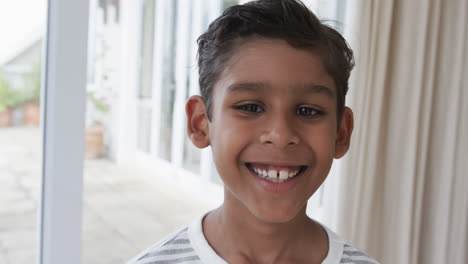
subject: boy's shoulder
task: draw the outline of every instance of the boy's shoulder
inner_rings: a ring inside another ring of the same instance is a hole
[[[379,264],[379,262],[374,259],[370,257],[363,251],[357,248],[350,243],[346,241],[341,237],[324,225],[320,224],[325,230],[328,236],[329,244],[329,251],[326,258],[321,264],[333,264],[345,263],[352,264],[356,263],[363,264]]]
[[[206,240],[203,234],[202,227],[202,222],[204,214],[190,224],[183,226],[154,245],[150,247],[132,259],[126,264],[141,264],[172,263],[209,264],[227,264],[211,247]],[[344,240],[332,231],[322,225],[325,229],[329,238],[329,251],[326,258],[321,264],[357,263],[368,264],[378,264],[378,262],[370,257],[365,253]]]
[[[364,252],[350,244],[350,243],[345,242],[344,245],[341,259],[339,263],[354,263],[375,264],[379,264],[379,262],[374,259],[370,257]]]
[[[184,225],[158,242],[145,250],[126,263],[129,264],[140,264],[144,263],[148,264],[155,263],[184,263],[201,264],[200,259],[191,244],[188,234],[188,226]]]

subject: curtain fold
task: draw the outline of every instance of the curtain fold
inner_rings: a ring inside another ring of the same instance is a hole
[[[468,145],[466,138],[468,134],[468,66],[468,33],[468,1],[463,0],[441,1],[360,1],[352,4],[358,4],[359,16],[353,20],[358,22],[352,28],[350,43],[356,54],[356,68],[352,74],[348,104],[355,113],[355,130],[348,155],[340,164],[339,207],[337,213],[337,231],[383,263],[467,263],[468,189],[467,181]]]

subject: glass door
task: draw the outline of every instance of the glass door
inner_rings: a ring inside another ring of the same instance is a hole
[[[90,4],[90,22],[89,39],[88,56],[88,80],[86,149],[93,152],[86,156],[84,163],[83,182],[82,264],[123,263],[180,226],[218,205],[222,198],[219,185],[211,186],[215,191],[206,192],[199,176],[200,150],[193,148],[190,158],[191,163],[198,167],[190,173],[185,166],[184,160],[188,157],[185,151],[185,101],[190,93],[199,89],[195,64],[196,42],[195,32],[203,31],[203,19],[213,6],[220,12],[219,5],[212,5],[217,1],[207,0],[150,0],[128,1],[104,1],[92,0]],[[212,195],[198,195],[205,192]]]
[[[46,29],[47,7],[47,1],[39,0],[21,0],[17,1],[0,1],[0,32],[2,39],[0,46],[0,263],[30,263],[38,258],[37,250],[38,246],[37,235],[40,228],[37,222],[40,210],[41,178],[41,162],[42,158],[41,145],[40,108],[42,103],[40,99],[43,57],[44,35]]]

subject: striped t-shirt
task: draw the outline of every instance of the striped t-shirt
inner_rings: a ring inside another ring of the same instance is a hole
[[[202,225],[203,215],[189,225],[181,228],[156,244],[147,249],[132,259],[126,264],[221,264],[227,264],[210,246],[204,236],[202,230]],[[346,242],[336,234],[324,226],[328,235],[329,241],[329,250],[327,256],[321,264],[338,264],[342,263],[353,264],[378,264],[378,262],[365,254],[365,253]]]

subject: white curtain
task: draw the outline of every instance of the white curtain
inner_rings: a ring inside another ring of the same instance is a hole
[[[403,0],[381,1],[360,0],[347,3],[356,12],[352,13],[353,25],[347,32],[352,46],[356,53],[357,66],[353,73],[347,102],[355,113],[355,129],[348,155],[339,165],[337,176],[339,198],[335,224],[338,232],[357,246],[362,248],[383,263],[468,263],[468,210],[467,206],[468,194],[468,139],[468,0],[448,0],[407,1]]]

